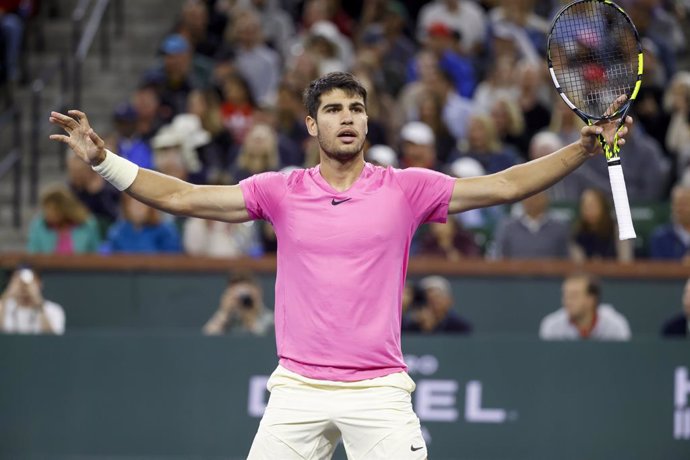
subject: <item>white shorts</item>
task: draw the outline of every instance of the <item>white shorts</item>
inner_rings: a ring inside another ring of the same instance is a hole
[[[279,366],[269,378],[267,386],[271,394],[263,417],[249,453],[248,460],[325,460],[331,458],[341,437],[349,460],[422,460],[427,458],[426,446],[421,431],[420,423],[412,408],[411,394],[416,385],[404,371],[378,378],[354,382],[338,382],[309,379]]]

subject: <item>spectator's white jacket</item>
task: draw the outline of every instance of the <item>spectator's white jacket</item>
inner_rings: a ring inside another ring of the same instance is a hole
[[[625,317],[614,309],[611,305],[605,304],[601,304],[597,310],[597,318],[596,323],[589,336],[590,339],[597,340],[615,340],[624,341],[631,339],[631,333],[629,325]],[[568,315],[564,308],[562,308],[548,315],[542,320],[539,333],[540,338],[544,340],[579,340],[581,337],[577,327],[570,322]]]

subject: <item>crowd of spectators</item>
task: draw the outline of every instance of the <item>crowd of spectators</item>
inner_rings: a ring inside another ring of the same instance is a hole
[[[544,56],[550,20],[563,2],[524,0],[437,0],[425,2],[386,0],[347,3],[337,0],[187,0],[139,82],[130,99],[114,107],[107,148],[137,164],[198,184],[233,184],[255,173],[311,167],[318,163],[318,146],[305,129],[301,93],[310,81],[327,71],[350,71],[369,89],[367,160],[384,167],[429,167],[459,177],[490,174],[546,154],[577,139],[583,122],[562,102],[551,85]],[[690,181],[690,72],[684,25],[690,8],[687,1],[620,0],[640,31],[645,51],[645,75],[639,101],[632,107],[637,123],[622,153],[629,197],[633,204],[666,204],[673,189],[673,212],[637,244],[619,242],[612,212],[607,167],[602,157],[592,160],[546,192],[514,205],[477,210],[452,217],[450,224],[422,227],[413,241],[412,255],[425,254],[456,260],[463,257],[609,259],[629,261],[636,257],[688,258],[690,227],[686,203]],[[70,163],[68,185],[63,201],[80,209],[69,218],[55,221],[54,204],[45,201],[29,233],[30,252],[67,252],[170,251],[221,257],[258,256],[275,251],[275,239],[268,224],[235,225],[179,219],[139,209],[88,170]],[[81,243],[93,221],[97,223],[99,244]],[[86,212],[70,197],[73,193],[86,208]]]

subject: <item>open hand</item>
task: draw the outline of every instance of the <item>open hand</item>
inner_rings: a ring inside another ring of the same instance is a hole
[[[90,126],[87,117],[83,112],[76,110],[71,110],[67,112],[70,116],[62,114],[58,112],[51,112],[49,121],[63,129],[68,135],[55,134],[50,136],[50,139],[65,143],[75,152],[77,156],[90,165],[94,166],[100,163],[104,160],[106,155],[104,142],[94,131]]]

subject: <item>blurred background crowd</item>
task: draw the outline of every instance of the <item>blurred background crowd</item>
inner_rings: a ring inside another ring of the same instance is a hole
[[[112,107],[112,125],[105,135],[110,150],[140,165],[198,184],[233,184],[255,173],[313,167],[318,161],[318,146],[306,131],[301,95],[308,82],[326,72],[337,70],[353,72],[369,90],[367,160],[383,166],[432,168],[459,177],[489,174],[541,156],[577,139],[582,123],[557,96],[548,75],[544,51],[551,18],[565,2],[524,0],[463,0],[342,2],[338,0],[187,0],[161,41],[146,73],[130,77],[139,81],[130,98]],[[628,261],[638,258],[688,259],[690,244],[690,57],[686,39],[690,2],[682,0],[624,0],[620,2],[636,24],[644,45],[645,65],[643,88],[631,111],[637,123],[622,153],[628,190],[640,236],[636,242],[619,242],[612,211],[607,171],[603,157],[589,162],[551,189],[515,205],[476,210],[453,217],[448,223],[422,226],[413,241],[412,255],[434,255],[454,261],[464,257],[502,259],[518,258],[605,259]],[[28,232],[27,251],[37,253],[173,252],[220,257],[259,256],[275,252],[277,242],[270,226],[262,222],[240,225],[168,217],[116,192],[85,165],[70,156],[64,183],[44,188],[40,208]],[[20,24],[29,1],[8,2],[1,18],[4,44],[3,68],[9,80],[17,76],[12,23]]]
[[[329,71],[349,71],[367,87],[369,127],[365,159],[382,167],[434,169],[460,178],[491,174],[547,154],[578,139],[582,122],[558,97],[548,75],[544,52],[551,19],[567,1],[505,0],[373,0],[350,2],[335,0],[185,0],[164,35],[159,37],[147,71],[130,77],[137,82],[130,95],[110,108],[110,126],[99,130],[110,150],[138,164],[196,184],[234,184],[253,174],[313,167],[318,163],[318,143],[306,133],[302,92],[311,80]],[[424,224],[414,237],[410,254],[456,261],[466,258],[511,259],[609,260],[630,263],[637,259],[664,259],[690,263],[690,51],[687,40],[690,0],[619,0],[639,30],[646,62],[642,89],[631,111],[636,123],[621,154],[638,236],[637,240],[618,241],[605,159],[595,158],[550,189],[516,204],[471,211],[451,217],[446,224]],[[276,253],[275,233],[267,222],[235,224],[167,216],[117,191],[77,158],[68,153],[63,181],[44,185],[26,236],[26,252],[41,254],[173,253],[224,258],[259,257]],[[405,330],[469,332],[473,326],[452,313],[452,292],[444,278],[431,276],[407,287]],[[203,329],[210,335],[237,328],[264,334],[273,321],[250,275],[234,274],[216,312]],[[1,0],[0,5],[0,75],[5,89],[22,85],[21,53],[24,24],[43,1]],[[14,325],[31,320],[34,328],[64,330],[64,317],[57,313],[42,318],[4,320]],[[19,269],[5,290],[25,299],[42,299],[36,287],[22,291]],[[607,311],[599,317],[612,317],[615,338],[628,339],[631,333],[623,317]],[[540,334],[549,337],[549,328],[567,330],[574,316],[545,319]],[[578,287],[599,306],[597,282],[588,279]],[[589,308],[581,327],[567,332],[589,337],[594,311]],[[40,282],[40,275],[32,274],[30,286]]]

